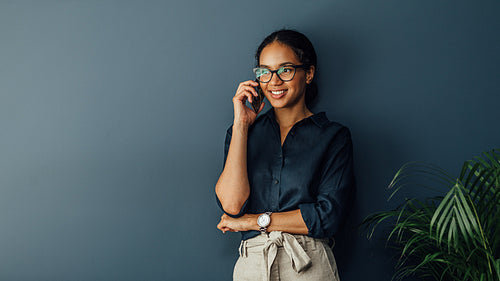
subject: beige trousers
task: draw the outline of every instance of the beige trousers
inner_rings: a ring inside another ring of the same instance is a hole
[[[234,268],[233,277],[233,281],[291,281],[302,280],[321,281],[326,280],[339,281],[336,263],[331,249],[328,244],[327,239],[317,239],[304,235],[294,235],[282,232],[277,231],[266,234],[261,234],[258,236],[241,242],[239,250],[240,255]]]

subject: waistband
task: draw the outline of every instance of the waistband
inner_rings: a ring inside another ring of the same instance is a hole
[[[304,235],[291,234],[278,231],[274,231],[269,233],[260,235],[241,242],[239,249],[240,257],[247,257],[249,253],[262,253],[264,258],[265,274],[265,280],[270,280],[270,275],[271,269],[277,254],[278,248],[282,247],[290,258],[292,262],[292,269],[298,273],[308,268],[311,264],[311,260],[303,248],[315,249],[318,245],[318,243],[329,244],[329,239],[320,239],[314,238]]]

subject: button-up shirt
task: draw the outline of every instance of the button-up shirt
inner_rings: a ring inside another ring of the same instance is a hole
[[[344,214],[345,208],[355,184],[353,170],[352,142],[348,128],[338,123],[329,121],[324,112],[315,114],[296,123],[290,130],[283,144],[281,144],[280,128],[272,108],[264,114],[258,117],[249,129],[247,147],[247,166],[250,189],[250,195],[238,215],[229,215],[233,217],[239,217],[246,213],[251,214],[258,214],[266,212],[283,212],[300,209],[302,217],[308,229],[308,235],[317,238],[333,237],[338,228]],[[232,125],[227,131],[224,152],[224,165],[227,158],[232,132]],[[259,231],[246,231],[241,233],[243,241],[258,235]],[[218,198],[216,197],[219,205],[224,211]]]

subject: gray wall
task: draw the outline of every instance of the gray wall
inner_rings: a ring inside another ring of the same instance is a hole
[[[320,63],[319,74],[320,100],[313,112],[326,111],[329,117],[350,127],[353,135],[358,186],[357,203],[335,250],[343,280],[389,280],[392,273],[392,255],[381,242],[369,242],[354,228],[367,214],[395,205],[385,201],[388,195],[385,187],[397,169],[406,161],[421,160],[439,165],[455,174],[463,161],[500,145],[499,113],[500,95],[500,48],[499,23],[500,5],[499,1],[396,1],[347,0],[335,1],[220,1],[52,1],[0,1],[0,280],[230,280],[240,234],[221,234],[215,227],[221,213],[215,203],[213,189],[222,167],[224,133],[232,121],[232,96],[239,82],[251,78],[254,50],[265,35],[278,28],[291,27],[306,33],[316,46]],[[427,190],[406,190],[406,196],[427,196]]]

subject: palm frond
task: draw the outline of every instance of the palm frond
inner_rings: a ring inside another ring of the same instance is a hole
[[[434,190],[447,189],[443,196],[430,197],[423,200],[412,198],[392,210],[379,212],[368,216],[362,223],[368,231],[367,239],[372,239],[376,228],[383,224],[390,224],[391,227],[386,236],[387,246],[397,249],[399,253],[393,280],[400,280],[408,276],[430,277],[436,280],[475,280],[496,281],[500,280],[500,228],[498,227],[500,219],[500,151],[495,149],[464,163],[457,179],[439,167],[429,164],[417,162],[409,162],[400,168],[389,185],[389,189],[393,189],[389,199],[406,186],[422,187]]]

